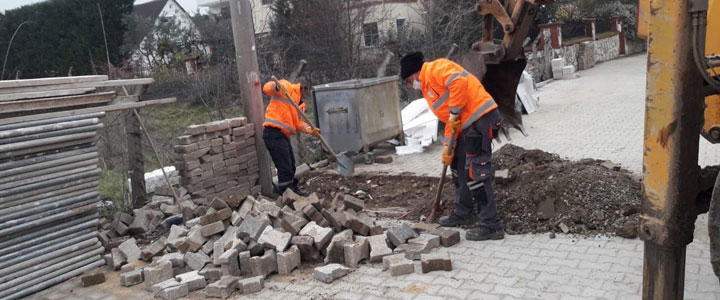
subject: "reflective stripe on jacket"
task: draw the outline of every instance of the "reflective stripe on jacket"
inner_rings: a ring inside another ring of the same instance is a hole
[[[282,79],[280,83],[286,86],[292,100],[286,98],[281,92],[276,90],[275,82],[268,82],[263,87],[263,92],[272,98],[266,109],[264,126],[278,128],[287,136],[293,135],[296,131],[305,132],[311,127],[300,119],[296,108],[288,101],[295,101],[296,104],[299,104],[301,100],[301,84],[293,84],[286,80]]]
[[[440,121],[447,123],[451,113],[460,114],[463,130],[467,128],[481,117],[490,111],[497,108],[497,105],[478,79],[459,65],[447,59],[442,58],[431,62],[424,63],[419,75],[422,86],[421,90],[430,108]],[[449,141],[451,131],[450,127],[446,125],[444,142]],[[460,132],[456,132],[456,139]]]

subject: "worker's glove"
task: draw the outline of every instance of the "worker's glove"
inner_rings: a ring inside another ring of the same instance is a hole
[[[320,129],[316,128],[309,128],[307,131],[307,133],[311,135],[316,136],[316,137],[320,135]]]
[[[278,86],[277,82],[275,87],[276,91],[280,92],[281,96],[284,97],[288,92],[287,88],[285,84],[281,83]]]
[[[448,146],[447,148],[446,146],[442,154],[442,163],[445,165],[451,165],[454,158],[454,151]]]
[[[459,114],[451,114],[448,120],[448,121],[447,125],[456,132],[457,132],[460,130],[461,124],[461,119]]]

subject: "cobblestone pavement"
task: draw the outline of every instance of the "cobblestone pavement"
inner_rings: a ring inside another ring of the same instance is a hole
[[[311,278],[311,268],[296,270],[289,276],[272,275],[265,283],[266,287],[262,292],[251,295],[236,295],[230,299],[582,299],[640,299],[642,276],[642,256],[643,244],[638,240],[601,237],[588,238],[558,235],[554,240],[545,235],[509,235],[503,241],[478,242],[464,241],[450,248],[442,248],[437,251],[449,252],[453,261],[453,271],[421,274],[417,265],[415,274],[393,277],[382,270],[380,265],[362,265],[349,275],[326,285]],[[117,273],[110,272],[106,283],[94,287],[82,288],[77,278],[35,295],[33,299],[148,299],[152,296],[139,286],[128,288],[120,287]],[[707,245],[696,241],[687,247],[685,298],[703,300],[720,299],[720,287],[709,263],[709,249]],[[189,299],[203,298],[200,292],[193,292]]]
[[[643,245],[640,240],[602,237],[578,237],[559,235],[553,240],[547,235],[522,235],[508,236],[502,241],[480,242],[465,241],[463,232],[463,241],[455,246],[437,250],[449,252],[453,261],[453,272],[416,273],[392,278],[377,265],[363,265],[347,276],[328,285],[311,279],[312,268],[307,267],[296,271],[290,276],[272,275],[266,282],[266,287],[262,292],[248,296],[234,295],[233,299],[640,299],[641,294]],[[539,148],[571,159],[592,158],[612,160],[639,174],[641,170],[645,74],[646,56],[639,55],[603,63],[590,70],[580,72],[577,79],[550,82],[538,92],[542,105],[537,113],[524,117],[530,136],[526,138],[515,132],[512,137],[514,143],[527,148]],[[720,300],[720,286],[709,264],[709,249],[706,230],[687,249],[685,299]],[[152,296],[140,286],[131,288],[120,288],[117,272],[108,272],[108,282],[95,287],[81,288],[78,277],[34,295],[33,299],[148,299]],[[417,175],[436,176],[440,173],[440,147],[434,145],[423,154],[395,157],[395,163],[385,165],[357,166],[357,172],[385,172],[395,174],[409,172]],[[701,140],[700,163],[704,164],[720,164],[720,156],[711,154],[709,144]],[[196,291],[188,298],[197,299],[204,297]],[[699,220],[697,226],[701,229],[706,228],[706,221]]]
[[[578,72],[579,78],[553,81],[541,87],[536,94],[540,97],[539,107],[536,113],[522,116],[529,137],[524,137],[517,131],[511,130],[512,143],[527,148],[544,150],[574,160],[585,158],[592,158],[612,161],[637,174],[642,173],[642,152],[645,100],[646,69],[647,55],[637,55],[602,63],[591,69]],[[408,172],[424,176],[439,176],[441,169],[440,157],[443,147],[434,145],[421,154],[394,157],[396,163],[385,165],[357,165],[357,172],[386,172],[392,174]],[[714,146],[701,137],[699,156],[699,161],[702,166],[720,164],[719,146]],[[495,143],[495,149],[499,149],[502,144]]]

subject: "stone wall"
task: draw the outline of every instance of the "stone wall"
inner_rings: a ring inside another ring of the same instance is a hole
[[[594,41],[595,51],[595,59],[596,63],[597,63],[614,59],[620,56],[619,51],[619,35],[615,35],[610,37],[605,38]]]
[[[236,118],[199,125],[191,125],[186,130],[186,135],[177,138],[177,144],[174,148],[175,152],[175,166],[179,170],[180,182],[187,190],[196,204],[206,204],[216,197],[226,200],[231,196],[239,194],[257,194],[261,190],[258,184],[259,172],[257,153],[255,149],[254,128],[253,124],[248,124],[246,118]]]
[[[615,35],[593,41],[586,41],[569,44],[557,49],[552,49],[549,51],[526,52],[525,55],[529,62],[526,71],[530,73],[537,82],[552,78],[547,72],[547,67],[552,59],[561,57],[565,58],[567,65],[573,65],[578,70],[584,70],[592,67],[597,63],[619,58],[619,35]],[[646,51],[646,43],[642,40],[626,40],[626,55],[630,55],[640,53]]]

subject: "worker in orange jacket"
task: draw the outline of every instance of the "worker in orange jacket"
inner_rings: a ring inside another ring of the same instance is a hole
[[[443,141],[446,146],[451,139],[457,139],[456,147],[442,152],[442,163],[450,166],[455,187],[455,197],[454,210],[451,215],[440,218],[440,226],[450,227],[475,224],[473,208],[475,208],[480,226],[466,232],[466,239],[475,240],[504,239],[504,234],[497,212],[492,184],[492,170],[491,166],[492,148],[492,140],[497,134],[502,120],[497,109],[497,105],[478,79],[456,63],[444,58],[425,63],[422,52],[413,52],[401,58],[401,77],[411,87],[422,92],[432,112],[446,125]],[[456,136],[451,136],[452,129],[456,132]]]
[[[278,184],[273,186],[276,194],[281,195],[289,188],[299,195],[307,196],[307,194],[299,189],[295,177],[296,168],[294,154],[289,138],[293,133],[300,132],[318,136],[320,133],[319,129],[313,128],[300,119],[296,108],[288,101],[293,101],[304,110],[306,106],[302,99],[309,94],[309,88],[298,83],[294,84],[283,79],[278,87],[275,82],[267,82],[263,88],[263,92],[271,98],[267,107],[263,127],[263,139],[277,170]],[[287,93],[291,99],[286,98]]]

